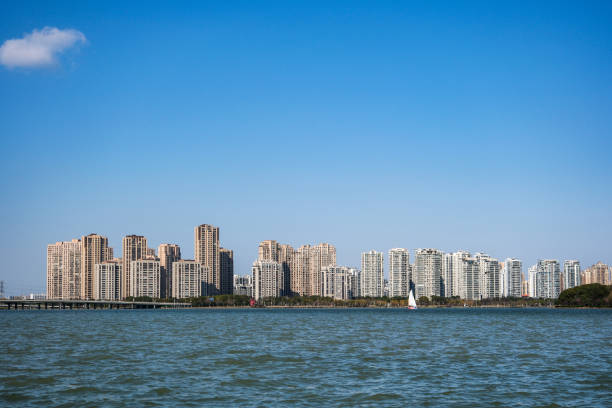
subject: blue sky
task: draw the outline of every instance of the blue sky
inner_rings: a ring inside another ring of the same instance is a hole
[[[525,269],[539,258],[578,259],[585,265],[612,261],[612,5],[608,2],[154,2],[112,2],[0,2],[0,43],[49,27],[78,30],[87,40],[61,52],[52,65],[29,67],[0,66],[0,133],[3,153],[0,248],[5,261],[0,272],[10,294],[44,290],[46,244],[96,232],[107,236],[118,254],[124,234],[144,234],[155,248],[162,242],[179,243],[186,258],[193,256],[193,226],[206,222],[219,226],[223,246],[236,250],[236,273],[248,273],[260,240],[274,239],[296,245],[326,241],[337,246],[339,264],[359,265],[361,251],[398,247],[482,251],[499,258],[520,257]]]

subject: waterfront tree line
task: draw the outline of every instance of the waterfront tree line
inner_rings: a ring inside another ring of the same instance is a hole
[[[479,300],[465,300],[458,297],[442,297],[438,296],[426,297],[420,297],[417,302],[420,307],[612,307],[612,286],[606,286],[596,283],[576,287],[563,291],[557,300],[522,297],[491,298]],[[282,307],[408,307],[408,299],[401,297],[366,297],[347,300],[342,300],[318,296],[292,296],[290,297],[272,297],[261,299],[256,303],[257,306]],[[243,295],[218,295],[214,296],[203,296],[183,299],[179,301],[191,303],[193,307],[242,307],[250,305],[250,297]],[[148,297],[128,297],[127,301],[149,301],[172,302],[180,299],[155,299]]]

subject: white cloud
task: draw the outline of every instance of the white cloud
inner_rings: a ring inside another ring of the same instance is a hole
[[[38,67],[52,65],[56,63],[56,55],[80,43],[86,43],[86,38],[82,32],[72,29],[63,30],[53,27],[45,27],[41,30],[35,29],[32,33],[26,34],[23,38],[15,39],[11,39],[4,42],[0,48],[0,63],[8,67]]]

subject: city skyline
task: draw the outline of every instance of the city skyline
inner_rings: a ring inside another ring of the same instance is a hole
[[[412,290],[417,298],[437,296],[446,297],[458,297],[469,300],[525,296],[555,299],[565,289],[593,282],[612,283],[611,268],[600,262],[582,270],[579,260],[565,259],[562,266],[558,259],[540,259],[524,273],[522,260],[509,257],[502,261],[482,252],[471,253],[466,251],[445,252],[432,248],[421,248],[414,250],[414,262],[410,263],[410,250],[405,248],[389,249],[387,263],[383,253],[372,250],[361,253],[361,268],[338,264],[336,246],[330,243],[306,244],[297,248],[271,240],[263,240],[258,245],[256,259],[251,266],[252,292],[256,300],[266,297],[297,296],[330,296],[341,299],[360,297],[407,297]],[[180,246],[173,244],[161,244],[157,250],[150,248],[146,236],[128,235],[122,238],[121,258],[113,257],[114,248],[108,245],[108,238],[94,233],[70,240],[47,244],[46,292],[49,299],[96,299],[119,300],[131,297],[170,298],[232,294],[236,283],[234,271],[234,251],[221,247],[220,227],[207,224],[195,226],[193,240],[195,259],[182,259]]]
[[[539,257],[534,263],[524,262],[520,256],[510,255],[503,255],[499,256],[491,255],[484,251],[476,251],[469,249],[456,249],[448,250],[437,248],[426,249],[420,248],[394,247],[387,250],[364,249],[359,252],[359,260],[346,262],[336,261],[329,265],[334,266],[360,269],[363,264],[363,253],[373,252],[381,256],[383,268],[383,278],[390,283],[391,253],[398,251],[407,251],[408,270],[404,272],[409,275],[416,274],[415,261],[418,251],[436,251],[440,257],[440,276],[445,279],[447,273],[444,268],[445,257],[451,257],[457,254],[471,254],[479,263],[482,256],[493,259],[501,263],[512,261],[519,261],[521,274],[521,283],[529,280],[529,269],[538,265],[539,262],[554,258],[560,265],[559,275],[568,276],[567,272],[563,272],[565,263],[577,263],[578,273],[583,272],[591,267],[595,267],[599,264],[610,264],[601,258],[594,262],[586,262],[568,257],[559,257],[555,258]],[[143,253],[131,260],[143,260],[152,255],[159,260],[163,270],[164,258],[168,262],[163,255],[170,247],[178,253],[178,258],[172,259],[186,261],[193,261],[197,258],[190,254],[188,249],[197,247],[196,241],[192,238],[192,242],[186,246],[171,242],[163,242],[157,245],[150,243],[146,236],[132,234],[121,237],[122,245],[118,248],[110,244],[114,242],[103,234],[91,233],[86,235],[47,244],[51,246],[71,244],[79,251],[87,247],[83,243],[84,238],[90,240],[92,236],[104,243],[104,250],[110,251],[110,258],[100,258],[99,263],[114,262],[120,262],[125,270],[130,271],[124,258],[113,258],[112,254],[122,254],[124,243],[137,239],[143,242],[140,246]],[[287,247],[293,249],[298,253],[305,248],[311,251],[322,245],[332,247],[334,261],[337,253],[336,245],[331,243],[325,243],[320,240],[313,240],[321,244],[299,244],[295,246],[286,243],[282,244],[275,240],[258,241],[259,251],[251,249],[252,254],[242,254],[242,258],[252,256],[256,260],[262,257],[262,245],[272,243],[278,245],[277,252],[281,254],[281,247]],[[252,273],[253,261],[249,262],[249,267],[245,270],[236,270],[234,250],[223,248],[218,244],[219,253],[231,253],[232,276],[241,276]],[[16,293],[5,292],[9,295],[21,295],[25,293],[43,293],[47,291],[49,277],[45,268],[43,266],[45,278],[41,289],[35,290],[22,290]],[[82,293],[87,283],[81,278],[71,293]],[[197,240],[197,229],[204,226],[214,228],[218,238],[220,227],[205,224],[195,227]],[[172,276],[172,271],[166,271],[166,275],[162,275],[162,285],[168,281],[168,274]],[[441,292],[448,296],[457,294],[444,287]],[[125,283],[123,283],[122,297],[129,296],[129,288],[125,288]],[[76,270],[86,272],[81,260]],[[129,272],[122,275],[123,282],[129,281]],[[261,259],[277,259],[267,253]],[[48,247],[46,251],[46,263],[51,253]],[[220,267],[216,274],[220,278],[222,273]],[[347,257],[340,253],[339,259],[346,259]],[[172,293],[172,288],[167,288],[168,293]],[[157,246],[157,252],[148,253],[148,251],[154,251]],[[230,283],[226,280],[225,289]],[[95,264],[90,264],[91,270]],[[323,266],[315,269],[322,270]],[[93,281],[92,276],[89,281]],[[418,288],[414,288],[416,293]]]
[[[612,56],[607,45],[612,41],[612,7],[609,2],[535,3],[524,9],[511,2],[343,4],[325,2],[245,4],[203,2],[184,8],[169,4],[147,9],[136,4],[51,3],[38,1],[27,6],[10,2],[0,3],[0,90],[0,137],[3,143],[2,182],[0,253],[6,261],[0,272],[7,294],[43,290],[46,244],[94,232],[103,233],[117,251],[123,236],[133,233],[146,236],[152,249],[165,242],[177,243],[191,259],[193,226],[203,219],[224,229],[224,245],[234,250],[236,273],[251,270],[251,248],[263,239],[274,239],[296,247],[306,242],[330,242],[337,246],[339,264],[359,267],[361,251],[373,249],[384,253],[396,247],[482,251],[500,260],[512,255],[521,259],[526,267],[540,259],[579,259],[582,264],[611,263],[612,201],[612,137]]]

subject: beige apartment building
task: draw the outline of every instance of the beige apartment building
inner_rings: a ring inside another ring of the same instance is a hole
[[[81,238],[81,249],[82,253],[81,264],[82,269],[81,276],[81,299],[87,300],[94,298],[93,288],[94,284],[94,275],[95,265],[108,260],[108,238],[93,233]]]
[[[219,228],[208,224],[202,224],[194,228],[194,253],[195,261],[201,264],[207,268],[207,276],[203,277],[204,284],[203,295],[212,295],[221,293],[220,255],[219,232]]]
[[[600,261],[596,264],[584,270],[581,274],[581,284],[599,283],[603,285],[608,285],[612,284],[612,280],[610,274],[610,267]]]
[[[62,299],[66,300],[75,299],[80,299],[81,293],[81,275],[82,271],[81,260],[81,242],[77,238],[70,241],[59,242],[47,245],[47,299]]]
[[[130,270],[132,261],[145,259],[147,254],[147,240],[144,236],[134,235],[128,235],[123,238],[122,243],[122,248],[123,274],[121,288],[121,298],[125,298],[131,296],[132,288],[131,279],[132,275]]]
[[[173,272],[173,263],[181,259],[181,253],[179,245],[165,243],[167,244],[161,244],[158,248],[158,254],[160,262],[161,282],[161,297],[163,298],[173,296],[172,284]]]

